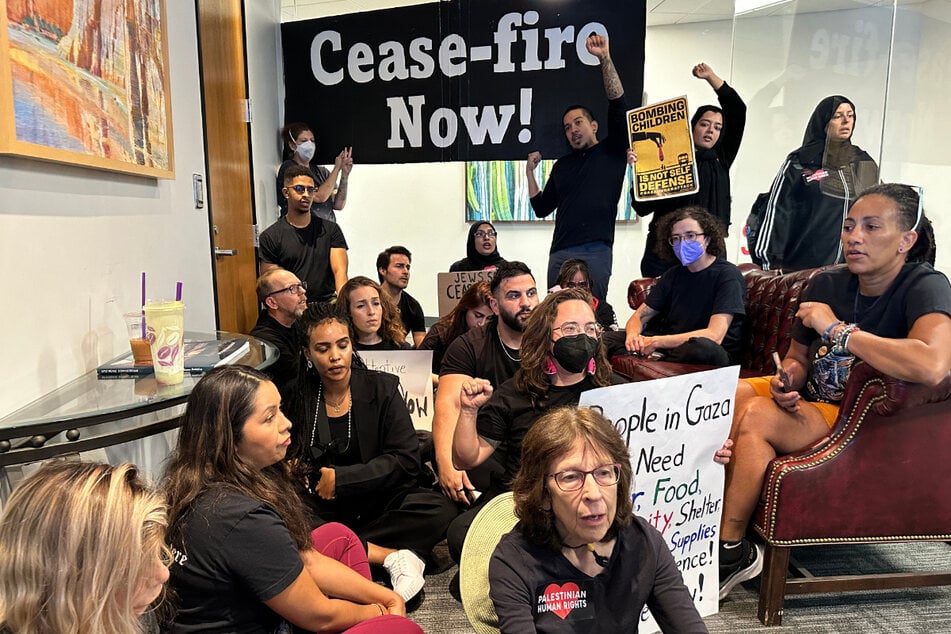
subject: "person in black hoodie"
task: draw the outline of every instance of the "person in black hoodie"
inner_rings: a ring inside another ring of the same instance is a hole
[[[506,261],[498,254],[497,241],[497,233],[493,224],[487,221],[478,221],[471,224],[468,232],[466,248],[467,257],[453,263],[450,267],[449,272],[466,271],[476,271],[495,268]]]
[[[631,206],[639,216],[653,215],[649,226],[645,250],[641,262],[641,274],[646,277],[657,277],[680,262],[672,257],[665,258],[658,254],[666,249],[657,249],[658,229],[667,214],[686,206],[700,206],[719,219],[727,233],[731,222],[731,199],[729,170],[738,153],[746,125],[746,105],[737,93],[704,62],[693,67],[692,73],[695,77],[706,80],[716,93],[720,106],[704,105],[697,109],[691,120],[697,167],[699,189],[695,194],[649,201],[636,201],[632,189],[631,194]],[[628,150],[628,164],[636,162],[636,153]]]
[[[752,259],[766,269],[802,270],[836,263],[842,260],[840,236],[843,222],[853,201],[866,189],[878,182],[878,166],[869,154],[851,142],[856,119],[854,104],[844,96],[834,95],[821,100],[810,117],[801,147],[789,154],[772,184],[761,225],[755,240],[750,245]]]

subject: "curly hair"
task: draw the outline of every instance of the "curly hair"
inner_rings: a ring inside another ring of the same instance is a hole
[[[341,289],[338,295],[337,304],[348,318],[350,325],[351,337],[355,343],[360,341],[353,325],[350,300],[351,293],[360,287],[371,287],[375,289],[380,299],[382,312],[379,328],[377,332],[383,340],[399,347],[406,338],[406,332],[400,319],[400,314],[399,310],[387,293],[384,292],[378,283],[365,276],[357,276],[348,280]]]
[[[688,218],[695,220],[701,227],[701,231],[708,240],[706,248],[706,252],[711,255],[717,257],[725,255],[726,251],[723,227],[719,219],[700,206],[685,206],[674,211],[663,218],[658,229],[658,237],[655,247],[655,254],[667,260],[673,256],[672,248],[668,241],[672,232],[672,228],[674,224]]]
[[[159,558],[169,561],[165,538],[167,522],[164,498],[145,484],[132,464],[113,465],[59,461],[47,463],[15,489],[6,503],[0,525],[0,631],[33,634],[56,632],[144,632],[133,604],[135,593]]]
[[[569,288],[550,294],[532,311],[524,329],[520,349],[520,366],[514,377],[516,388],[521,392],[530,395],[533,406],[537,406],[546,396],[551,383],[544,371],[550,352],[553,326],[557,315],[559,305],[564,302],[574,300],[584,301],[593,310],[593,298],[587,290],[576,288]],[[596,363],[596,371],[592,379],[597,386],[603,387],[611,384],[612,370],[603,340],[599,337],[594,358]]]
[[[521,521],[521,530],[530,541],[557,551],[561,550],[563,538],[556,533],[554,513],[551,508],[548,482],[552,463],[571,451],[575,443],[580,440],[598,455],[606,456],[611,462],[620,464],[620,477],[617,485],[617,505],[615,518],[605,538],[616,535],[618,531],[631,523],[633,512],[631,494],[633,476],[628,449],[620,435],[611,423],[594,408],[566,406],[550,410],[536,420],[524,437],[521,447],[521,466],[512,483],[512,488],[516,514]]]
[[[925,262],[934,265],[936,256],[936,246],[933,226],[930,220],[924,213],[919,192],[913,187],[903,184],[883,183],[864,190],[856,199],[853,204],[865,197],[871,195],[877,195],[890,199],[896,205],[897,220],[899,228],[903,231],[915,230],[918,235],[915,244],[907,251],[906,262]],[[919,209],[921,213],[919,218]]]

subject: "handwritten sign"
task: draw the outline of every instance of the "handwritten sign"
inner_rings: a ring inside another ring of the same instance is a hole
[[[699,188],[692,132],[689,122],[686,96],[627,111],[628,134],[630,143],[637,155],[633,176],[635,199],[641,201],[680,196],[695,193]]]
[[[723,500],[724,468],[713,461],[714,453],[728,436],[733,416],[735,393],[739,370],[735,366],[680,376],[597,389],[581,393],[580,405],[600,408],[605,416],[614,423],[629,448],[634,478],[632,494],[635,514],[648,520],[664,537],[702,616],[716,613],[718,609],[718,542]],[[641,632],[658,631],[657,626],[646,607],[641,616]]]
[[[370,369],[386,372],[397,376],[400,380],[400,390],[416,430],[432,430],[434,399],[432,383],[432,350],[410,350],[380,351],[360,351],[360,356]]]
[[[482,281],[490,282],[494,276],[495,269],[487,270],[446,273],[437,273],[437,282],[438,311],[441,318],[446,315],[455,307],[466,290],[473,285]]]

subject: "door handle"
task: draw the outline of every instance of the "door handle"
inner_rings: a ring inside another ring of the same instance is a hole
[[[225,249],[215,248],[215,257],[226,256],[236,256],[238,253],[236,249]]]

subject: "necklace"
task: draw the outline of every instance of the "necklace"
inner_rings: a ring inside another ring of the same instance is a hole
[[[318,388],[318,394],[313,423],[311,436],[312,442],[311,444],[325,451],[333,449],[336,454],[341,455],[347,452],[350,444],[352,428],[352,406],[348,406],[347,415],[347,438],[346,445],[343,449],[339,449],[339,442],[336,442],[331,438],[327,445],[323,446],[318,442],[317,431],[317,425],[321,399],[322,395],[322,383]],[[348,389],[348,399],[349,397],[349,387]]]
[[[499,340],[500,346],[503,352],[507,358],[516,363],[520,363],[520,355],[513,357],[508,351],[508,349],[502,341],[500,332],[499,335]]]
[[[332,407],[335,414],[339,413],[341,407],[345,401],[350,401],[350,392],[349,386],[345,395],[338,403],[334,404],[329,399],[326,399],[326,403]],[[348,405],[349,408],[349,402]]]
[[[592,553],[594,559],[596,564],[603,568],[607,566],[611,557],[602,555],[596,552],[594,543],[587,543],[576,546],[572,546],[562,542],[562,546],[571,550],[576,550],[583,547],[587,548],[588,551]]]

